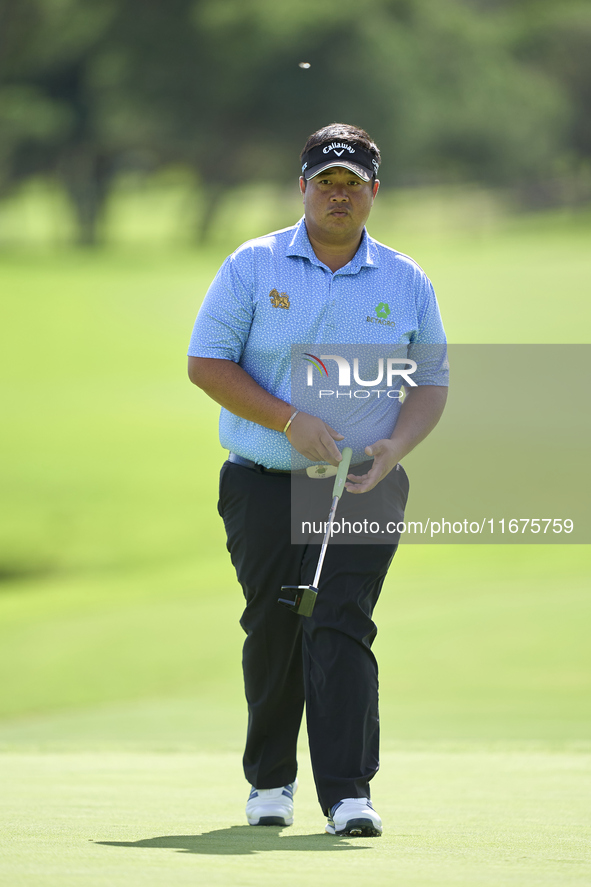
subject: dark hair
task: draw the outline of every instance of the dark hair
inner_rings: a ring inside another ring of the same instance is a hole
[[[381,155],[378,147],[366,131],[353,125],[340,123],[333,123],[318,130],[309,136],[303,149],[300,155],[301,161],[305,153],[315,146],[324,144],[335,140],[344,141],[353,145],[360,145],[366,149],[379,164],[381,163]]]

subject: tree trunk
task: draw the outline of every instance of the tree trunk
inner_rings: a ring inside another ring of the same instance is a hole
[[[202,212],[197,224],[196,237],[197,243],[201,245],[207,242],[213,225],[214,220],[226,190],[226,186],[220,182],[203,182],[204,203]]]
[[[96,246],[100,239],[99,223],[101,219],[112,176],[110,164],[105,157],[97,153],[91,145],[80,144],[71,148],[63,157],[59,172],[73,207],[77,224],[76,244],[80,246]]]

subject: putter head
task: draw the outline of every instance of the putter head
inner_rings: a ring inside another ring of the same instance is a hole
[[[281,586],[281,593],[290,592],[290,599],[283,598],[279,598],[278,602],[282,604],[297,614],[308,617],[312,614],[316,600],[318,590],[311,585],[307,586]]]

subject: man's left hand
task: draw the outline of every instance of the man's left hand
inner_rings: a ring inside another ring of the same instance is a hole
[[[391,439],[383,439],[365,448],[365,453],[375,459],[371,468],[365,475],[348,474],[345,489],[352,493],[365,493],[374,488],[396,465],[402,456],[396,444]]]
[[[392,438],[379,440],[364,449],[367,455],[374,458],[374,462],[370,470],[363,476],[348,475],[345,489],[353,493],[365,493],[374,488],[395,466],[403,458],[430,433],[437,423],[443,411],[447,396],[447,387],[423,385],[411,388],[408,392],[402,405]]]

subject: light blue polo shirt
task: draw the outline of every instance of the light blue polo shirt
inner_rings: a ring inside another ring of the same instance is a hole
[[[191,356],[232,360],[242,366],[263,388],[284,401],[298,405],[292,398],[291,371],[291,346],[296,343],[314,346],[313,354],[328,353],[321,348],[327,343],[337,345],[372,344],[385,346],[392,354],[411,353],[413,346],[445,343],[446,339],[434,291],[428,277],[412,259],[372,239],[365,229],[358,251],[349,263],[334,273],[317,258],[308,237],[303,218],[295,226],[246,242],[225,260],[208,291],[195,322],[188,352]],[[313,464],[293,449],[285,435],[236,416],[222,407],[220,418],[220,440],[223,447],[267,467],[288,470]],[[340,398],[340,426],[334,424],[334,417],[317,413],[346,436],[337,446],[353,446],[353,464],[366,460],[364,446],[391,435],[400,407],[399,401],[374,398],[368,403]],[[422,360],[413,378],[419,384],[448,385],[448,369],[444,349],[436,349],[436,360]]]

